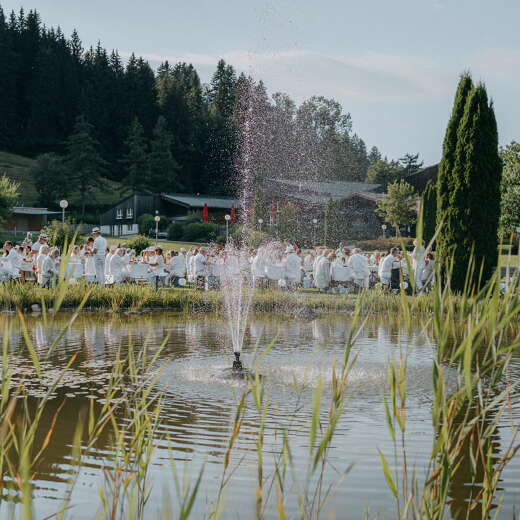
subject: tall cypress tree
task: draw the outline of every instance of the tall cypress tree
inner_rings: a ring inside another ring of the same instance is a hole
[[[428,245],[435,235],[437,216],[437,184],[430,180],[429,180],[426,185],[423,195],[422,203],[423,207],[423,240]]]
[[[448,209],[445,213],[446,222],[450,225],[441,231],[442,241],[441,260],[445,261],[453,255],[452,288],[458,291],[463,290],[470,258],[473,251],[476,268],[472,282],[477,282],[481,266],[484,281],[489,277],[496,262],[498,240],[497,236],[500,204],[501,163],[498,151],[498,135],[493,106],[489,103],[486,88],[479,84],[476,88],[472,88],[467,96],[463,114],[457,129],[457,140],[451,173],[447,183],[450,188]]]
[[[460,180],[455,177],[453,172],[457,142],[458,131],[468,96],[473,88],[473,83],[470,74],[463,74],[458,85],[451,117],[447,127],[443,145],[443,155],[439,167],[437,187],[437,226],[442,225],[437,241],[437,255],[443,269],[453,252],[452,250],[457,241],[460,219],[461,217],[458,206],[454,204],[454,199]]]

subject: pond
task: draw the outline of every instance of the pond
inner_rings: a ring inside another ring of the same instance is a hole
[[[204,518],[217,496],[236,409],[246,384],[227,375],[232,362],[226,323],[215,315],[160,313],[145,315],[100,315],[84,313],[68,329],[49,360],[41,364],[44,377],[51,378],[77,353],[73,365],[55,392],[42,420],[41,437],[47,432],[61,404],[52,439],[35,473],[34,504],[37,519],[55,513],[64,495],[71,472],[71,452],[79,412],[87,410],[92,400],[98,408],[103,405],[107,382],[116,353],[147,344],[152,355],[165,339],[166,344],[156,364],[162,368],[155,388],[164,390],[160,426],[155,433],[156,445],[149,473],[153,486],[148,509],[152,518],[170,496],[175,513],[175,495],[169,454],[174,456],[178,473],[188,472],[194,480],[203,464],[204,471],[192,518]],[[394,499],[385,482],[378,449],[392,462],[393,445],[387,428],[382,396],[387,390],[387,363],[401,353],[408,353],[407,378],[408,464],[419,476],[425,472],[433,442],[431,410],[434,345],[420,327],[408,334],[396,320],[369,318],[359,334],[352,354],[360,353],[348,383],[349,398],[333,439],[324,484],[337,482],[322,517],[362,518],[366,510],[369,517],[396,517]],[[341,363],[353,320],[348,316],[320,317],[308,320],[294,320],[268,314],[250,318],[242,357],[244,365],[251,366],[255,349],[262,350],[276,337],[274,345],[261,362],[258,370],[264,375],[265,395],[269,398],[264,441],[264,477],[272,476],[282,441],[284,429],[288,429],[293,467],[286,511],[294,516],[298,510],[298,486],[302,486],[309,454],[308,445],[313,396],[323,380],[322,419],[327,420],[332,362]],[[254,518],[256,511],[258,414],[250,397],[240,433],[232,452],[230,465],[235,471],[226,492],[223,518]],[[106,471],[113,463],[113,447],[108,433],[101,436],[94,448],[83,454],[83,465],[72,494],[70,518],[91,519],[100,509],[100,490],[105,484]],[[45,328],[41,317],[28,317],[25,322],[37,353],[42,357],[71,316],[59,316],[51,327]],[[520,494],[520,455],[506,467],[500,487],[506,491],[500,517],[511,518]],[[511,410],[501,418],[501,429],[492,444],[493,455],[500,455],[509,445],[513,428],[520,420],[520,393],[513,395]],[[465,478],[471,463],[468,456],[449,490],[451,516],[457,517],[472,490]],[[41,394],[41,385],[31,371],[29,354],[18,354],[11,359],[15,378],[23,379],[33,400]],[[12,317],[11,351],[25,352],[19,323]],[[520,356],[511,363],[509,377],[513,380],[520,378]],[[278,518],[273,487],[266,518]],[[454,384],[454,368],[446,367],[449,384]]]

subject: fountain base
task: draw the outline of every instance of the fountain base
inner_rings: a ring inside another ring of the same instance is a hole
[[[233,371],[244,371],[242,363],[240,360],[240,352],[234,352],[235,358],[234,362],[233,360],[233,365],[232,367]]]

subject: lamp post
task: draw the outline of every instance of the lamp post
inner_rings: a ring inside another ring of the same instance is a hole
[[[386,224],[382,224],[381,229],[382,227],[383,234],[383,238],[386,238],[386,232],[387,226]]]
[[[59,204],[62,210],[62,224],[64,223],[65,215],[65,210],[68,206],[68,201],[64,199],[65,200],[61,200]]]
[[[160,221],[160,217],[157,213],[157,210],[154,218],[155,224],[155,245],[157,248],[158,238],[158,226]]]
[[[316,232],[317,224],[318,220],[315,218],[312,219],[313,225],[313,248],[316,244]]]
[[[259,218],[258,220],[260,231],[261,233],[262,229],[262,226],[263,222],[264,222],[262,218]]]
[[[226,224],[226,243],[227,243],[229,236],[229,224],[231,217],[229,214],[226,214],[224,218],[225,218]]]

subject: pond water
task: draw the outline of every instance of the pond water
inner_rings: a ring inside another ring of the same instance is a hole
[[[124,353],[130,343],[136,348],[147,342],[152,353],[168,338],[158,363],[163,366],[158,385],[164,389],[161,423],[150,471],[153,487],[149,505],[150,519],[164,503],[166,493],[175,496],[170,465],[170,452],[175,457],[179,472],[188,471],[195,479],[201,465],[205,464],[202,483],[192,518],[203,518],[215,500],[237,404],[245,387],[242,382],[230,379],[225,375],[232,362],[226,322],[215,316],[164,313],[132,316],[81,315],[63,337],[49,362],[41,366],[49,378],[75,353],[79,354],[71,370],[59,386],[44,418],[42,431],[46,431],[63,400],[52,440],[37,471],[34,494],[37,519],[55,513],[65,491],[70,472],[71,449],[79,411],[88,408],[92,396],[101,406],[111,364],[120,345]],[[394,500],[385,482],[378,453],[379,448],[391,462],[393,449],[386,425],[382,396],[387,387],[387,363],[401,352],[409,352],[407,379],[408,454],[410,466],[420,475],[424,473],[432,443],[431,402],[432,389],[431,376],[435,345],[422,334],[419,327],[409,335],[398,323],[383,319],[370,318],[355,343],[354,351],[359,357],[349,380],[349,400],[333,441],[325,481],[334,482],[353,463],[352,469],[336,487],[327,504],[323,518],[362,518],[366,510],[370,517],[395,517]],[[341,362],[352,322],[348,316],[320,317],[305,322],[269,315],[251,316],[242,357],[244,365],[250,366],[255,348],[262,349],[277,337],[275,344],[260,364],[270,405],[267,413],[264,446],[264,476],[273,475],[275,455],[280,450],[283,428],[289,428],[295,477],[302,486],[308,458],[308,435],[314,391],[322,380],[324,385],[322,417],[326,420],[332,361]],[[231,464],[236,470],[226,492],[224,518],[254,518],[256,509],[256,447],[258,417],[250,398],[240,434],[231,456]],[[75,519],[92,519],[100,507],[99,491],[104,485],[103,468],[112,464],[109,434],[100,438],[95,450],[84,454],[84,464],[73,492],[70,516]],[[515,501],[520,502],[520,457],[516,456],[504,473],[500,487],[506,491],[500,517],[511,518]],[[35,348],[42,356],[69,317],[61,315],[49,330],[44,327],[40,317],[27,318],[27,327]],[[511,424],[518,424],[520,417],[520,397],[518,393],[513,399],[512,413],[503,417],[499,434],[493,441],[493,453],[499,456],[511,441]],[[467,461],[463,461],[459,476],[450,489],[450,512],[455,518],[464,507],[472,488],[465,480]],[[29,358],[19,354],[12,361],[16,377],[30,374]],[[11,348],[15,352],[24,340],[14,317]],[[39,395],[41,384],[34,377],[27,382],[30,394]],[[520,356],[512,361],[510,378],[520,378]],[[277,518],[276,501],[272,497],[266,518]],[[295,499],[288,501],[287,512],[295,514],[298,506]],[[289,496],[297,496],[295,484]]]

